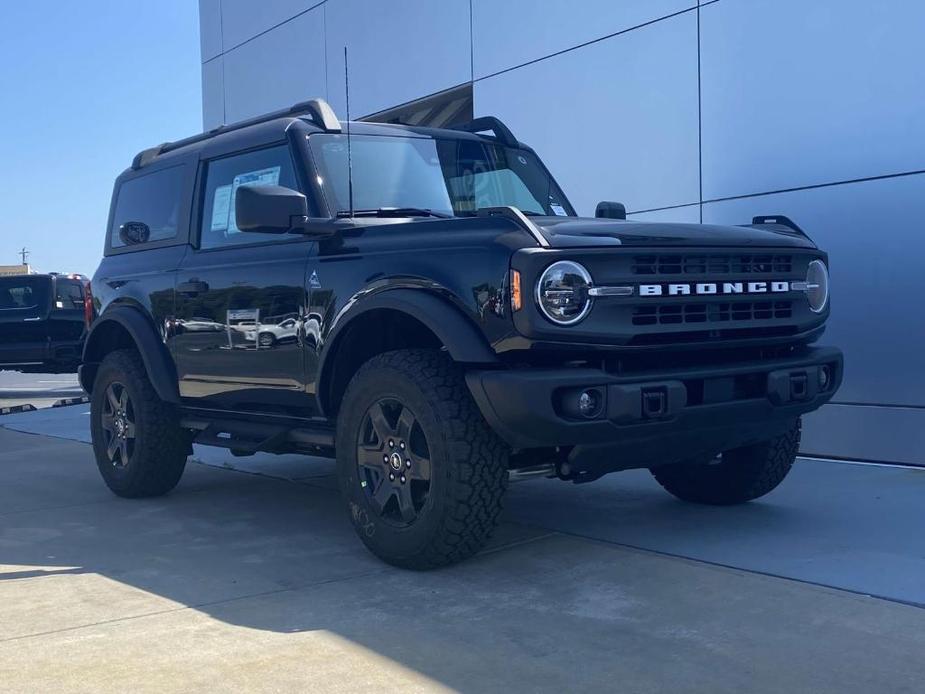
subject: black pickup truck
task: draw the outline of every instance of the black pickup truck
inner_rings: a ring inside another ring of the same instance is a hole
[[[92,436],[99,470],[113,492],[130,497],[164,494],[178,484],[193,442],[225,447],[238,456],[263,451],[334,455],[349,515],[362,541],[387,563],[428,569],[461,560],[479,550],[497,522],[509,479],[540,475],[581,483],[629,468],[648,468],[667,490],[683,500],[713,504],[743,503],[774,490],[789,471],[800,444],[800,416],[829,401],[842,379],[842,354],[836,348],[815,346],[829,314],[827,256],[788,218],[767,216],[738,227],[632,222],[618,203],[599,204],[596,218],[580,218],[538,156],[495,118],[482,118],[453,130],[339,121],[325,101],[317,100],[142,152],[116,181],[103,259],[91,283],[97,314],[83,354],[80,382],[92,396]]]
[[[87,289],[87,280],[83,275],[45,274],[25,274],[0,277],[0,369],[32,373],[73,373],[77,371],[92,314],[92,305]]]

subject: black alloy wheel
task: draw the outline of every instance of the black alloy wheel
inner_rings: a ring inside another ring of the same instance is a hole
[[[423,429],[411,409],[395,398],[384,398],[371,405],[366,412],[360,428],[356,454],[358,478],[373,511],[383,520],[399,527],[405,527],[415,522],[427,502],[431,484],[431,455]]]
[[[114,467],[124,469],[130,464],[134,452],[136,437],[136,431],[134,405],[125,386],[117,381],[113,381],[106,388],[101,421],[106,455],[109,461]]]

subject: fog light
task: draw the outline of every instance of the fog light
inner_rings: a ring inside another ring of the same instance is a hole
[[[579,413],[586,418],[593,418],[599,415],[602,407],[602,396],[599,390],[589,389],[580,393],[577,404]]]
[[[818,374],[819,384],[820,390],[824,391],[827,390],[831,382],[831,371],[829,366],[825,365],[820,368]]]

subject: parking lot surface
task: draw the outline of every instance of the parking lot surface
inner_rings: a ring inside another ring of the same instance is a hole
[[[624,473],[584,487],[540,479],[512,486],[503,524],[488,550],[463,565],[424,574],[391,569],[372,558],[355,538],[334,486],[331,461],[292,456],[234,459],[217,449],[199,449],[177,491],[161,499],[128,501],[112,496],[99,479],[89,446],[77,440],[86,429],[85,406],[5,416],[0,427],[0,681],[2,690],[153,691],[244,690],[374,691],[659,691],[921,692],[925,638],[925,546],[922,542],[925,471],[802,461],[779,490],[760,502],[729,509],[692,507],[667,497],[644,473]],[[10,430],[40,429],[53,437]]]

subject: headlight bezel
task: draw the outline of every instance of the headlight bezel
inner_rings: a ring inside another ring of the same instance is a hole
[[[830,295],[830,280],[827,265],[822,259],[815,259],[808,264],[805,282],[805,293],[810,310],[816,314],[823,314],[828,307]],[[824,290],[822,301],[818,305],[818,309],[814,304],[812,297],[812,292],[819,287]],[[818,278],[813,276],[813,272],[817,269],[821,273]]]
[[[534,301],[539,311],[544,318],[557,326],[565,327],[574,325],[585,319],[593,306],[593,298],[589,292],[594,285],[589,271],[581,264],[575,261],[562,259],[551,263],[540,273],[534,288]],[[563,319],[552,314],[543,301],[544,290],[544,284],[549,274],[555,270],[568,268],[568,274],[574,274],[581,278],[585,286],[585,302],[577,315]]]

